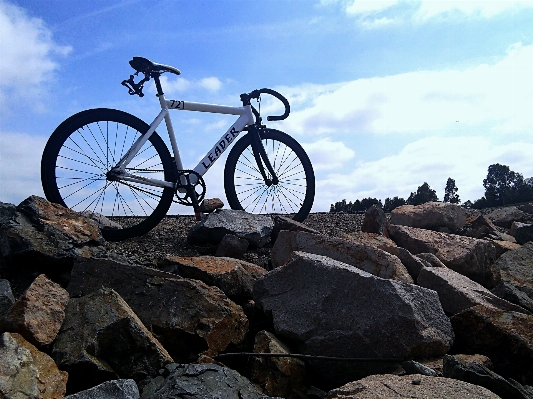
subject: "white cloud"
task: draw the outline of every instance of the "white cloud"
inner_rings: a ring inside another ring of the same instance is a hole
[[[380,0],[368,1],[354,0],[352,4],[348,5],[346,8],[346,12],[349,14],[361,14],[366,15],[383,11],[393,6],[399,2],[396,0],[386,0],[382,1]]]
[[[212,92],[217,92],[222,88],[223,84],[217,77],[209,77],[196,80],[190,80],[182,77],[174,78],[170,78],[163,74],[161,81],[165,94],[170,95],[174,95],[189,91],[195,90],[200,88]],[[155,89],[150,85],[150,89],[155,93]]]
[[[415,19],[426,20],[437,15],[455,12],[458,12],[463,15],[472,16],[480,16],[485,18],[489,18],[507,10],[520,7],[532,7],[533,3],[529,1],[499,0],[495,1],[479,0],[444,1],[434,0],[425,0],[420,2],[420,7],[415,15]]]
[[[222,86],[222,82],[216,77],[207,77],[209,78],[204,78],[200,80],[199,85],[210,91],[218,91]]]
[[[329,138],[324,138],[312,143],[300,143],[308,155],[312,163],[314,170],[317,171],[341,169],[344,165],[344,163],[350,160],[355,156],[355,152],[349,148],[342,142],[334,142]]]
[[[42,106],[43,102],[39,102],[39,97],[46,92],[46,83],[50,81],[58,66],[56,56],[65,56],[71,51],[70,47],[57,45],[53,40],[51,31],[47,27],[43,20],[30,17],[22,8],[0,0],[0,110],[7,112],[14,99],[26,100],[31,98],[34,106]]]
[[[35,195],[44,196],[42,189],[39,172],[40,168],[41,156],[47,139],[43,137],[29,135],[22,133],[0,132],[0,201],[9,203],[18,204],[30,195]]]
[[[419,71],[377,78],[361,79],[345,83],[332,90],[314,90],[313,98],[306,101],[309,106],[295,110],[284,124],[286,130],[298,134],[330,135],[335,134],[385,134],[436,133],[458,128],[457,122],[464,129],[484,124],[492,131],[501,131],[511,133],[529,130],[533,123],[533,73],[533,47],[517,44],[510,47],[505,57],[492,65],[484,64],[464,70]],[[293,90],[306,91],[304,87]]]
[[[530,155],[533,150],[533,143],[516,142],[503,145],[494,145],[488,138],[482,137],[429,137],[410,143],[396,154],[373,161],[356,163],[353,168],[345,173],[331,173],[326,176],[322,175],[317,182],[317,194],[313,211],[328,211],[331,204],[344,199],[351,201],[368,197],[374,197],[383,200],[387,197],[401,196],[405,199],[422,184],[426,181],[442,200],[444,194],[444,188],[448,177],[455,179],[461,201],[476,200],[484,194],[483,181],[487,174],[488,166],[495,163],[507,164],[511,169],[522,174],[526,177],[533,176],[533,165],[530,161]]]

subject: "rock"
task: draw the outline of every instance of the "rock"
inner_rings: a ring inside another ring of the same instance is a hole
[[[492,392],[498,395],[503,399],[529,399],[533,396],[533,391],[529,392],[529,390],[514,380],[509,381],[497,374],[481,363],[478,363],[473,357],[466,355],[454,355],[456,356],[444,355],[443,370],[444,377],[451,378],[487,388]]]
[[[288,262],[291,256],[294,251],[301,251],[330,257],[331,258],[343,262],[380,277],[410,283],[414,282],[411,277],[401,262],[397,257],[382,250],[353,242],[345,241],[341,239],[328,237],[321,235],[317,235],[299,231],[281,231],[271,251],[272,263],[273,267],[278,267]]]
[[[506,378],[513,378],[523,384],[532,385],[533,379],[533,316],[515,312],[496,309],[478,305],[467,309],[455,315],[451,319],[456,338],[454,352],[470,354],[479,353],[489,357],[494,363],[494,371]]]
[[[444,268],[446,267],[442,261],[432,253],[419,253],[421,254],[417,254],[417,258],[418,258],[424,263],[426,267],[435,267]]]
[[[498,297],[479,284],[460,274],[450,269],[441,267],[435,268],[422,268],[417,281],[417,285],[433,290],[437,292],[441,303],[444,310],[447,314],[454,315],[472,306],[479,305],[529,314],[532,314],[523,308]]]
[[[7,399],[29,398],[34,399],[62,399],[66,391],[67,373],[59,370],[53,360],[46,354],[40,351],[18,334],[14,333],[3,333],[0,338],[0,397]]]
[[[218,209],[223,208],[224,204],[219,198],[214,198],[212,199],[204,199],[200,204],[199,212],[203,213],[211,213]]]
[[[90,389],[71,395],[66,396],[65,399],[140,399],[139,391],[135,381],[128,379],[124,379],[120,380],[107,381]]]
[[[524,204],[517,207],[520,211],[522,211],[526,213],[533,214],[533,203],[526,203],[528,204]]]
[[[243,341],[248,327],[248,321],[241,308],[233,302],[217,287],[211,287],[200,281],[182,278],[175,275],[154,269],[138,266],[130,266],[107,260],[88,260],[77,262],[73,267],[71,280],[67,290],[74,297],[88,294],[104,286],[114,289],[130,306],[145,326],[148,326],[176,362],[196,361],[200,353],[206,352],[210,356],[214,356],[220,351],[224,350],[230,343],[237,344]]]
[[[80,214],[91,219],[92,220],[97,224],[100,229],[114,229],[112,230],[122,229],[121,225],[109,219],[103,215],[89,210],[85,210],[85,211],[80,212]]]
[[[383,375],[374,375],[355,381],[349,383],[328,393],[327,399],[389,399],[404,398],[427,399],[458,398],[481,399],[498,399],[498,396],[485,388],[465,382],[448,378],[419,375],[414,375],[398,376],[390,374]]]
[[[189,257],[167,256],[165,270],[183,277],[202,281],[208,285],[219,287],[229,298],[253,298],[253,285],[257,279],[267,273],[265,269],[248,262],[231,258],[209,256]]]
[[[305,397],[306,387],[304,386],[305,376],[305,363],[301,360],[288,357],[254,357],[251,375],[251,381],[260,386],[266,394],[271,396],[290,397],[292,394],[295,397]],[[271,333],[265,331],[261,331],[255,336],[254,353],[267,353],[290,354],[290,350]]]
[[[502,281],[506,282],[514,286],[521,291],[525,292],[533,300],[533,241],[525,244],[520,248],[515,250],[509,251],[499,257],[494,266],[500,270]]]
[[[69,301],[69,293],[59,285],[50,280],[44,274],[40,274],[17,302],[6,313],[2,322],[2,327],[7,331],[20,333],[25,339],[38,346],[50,344],[56,338],[65,317],[65,309]]]
[[[415,255],[421,253],[433,253],[449,268],[472,279],[486,287],[491,288],[498,284],[500,280],[499,269],[493,266],[498,254],[495,246],[491,241],[478,239],[404,226],[389,225],[389,233],[392,239],[400,246],[406,249]]]
[[[384,212],[382,208],[376,205],[372,205],[371,207],[366,210],[365,215],[361,229],[362,232],[373,233],[388,236],[387,228],[388,222]]]
[[[524,244],[528,242],[533,241],[533,224],[526,224],[514,221],[511,226],[510,233],[516,240],[519,244]]]
[[[447,352],[453,340],[453,332],[448,319],[444,314],[436,292],[421,287],[392,280],[379,278],[347,264],[322,256],[300,252],[296,252],[290,262],[270,272],[257,281],[254,287],[254,300],[272,319],[276,334],[296,344],[302,353],[316,355],[344,357],[395,357],[399,358],[439,356]]]
[[[420,374],[428,376],[437,376],[437,373],[432,369],[420,363],[413,360],[409,360],[402,363],[403,368],[407,374]]]
[[[476,215],[468,218],[462,232],[466,236],[474,238],[488,238],[497,234],[498,231],[495,225],[491,222],[489,218],[483,215]]]
[[[270,241],[270,236],[273,230],[274,224],[270,216],[252,214],[239,210],[226,210],[222,209],[208,215],[206,219],[196,224],[189,232],[187,239],[191,244],[204,244],[208,243],[215,244],[219,244],[223,237],[227,234],[232,234],[249,241],[251,247],[262,247]]]
[[[513,222],[513,221],[525,223],[533,223],[533,215],[532,215],[521,210],[514,206],[510,206],[496,209],[486,216],[497,226],[505,228],[510,228]]]
[[[67,308],[65,322],[53,346],[52,355],[60,366],[69,372],[69,391],[86,389],[117,376],[141,381],[146,378],[157,375],[159,369],[174,361],[159,342],[142,323],[123,299],[113,290],[103,288],[95,292],[80,298],[72,298]]]
[[[396,244],[396,243],[389,238],[379,234],[375,233],[358,232],[348,233],[340,237],[345,240],[368,246],[382,250],[396,256],[399,256],[400,248]]]
[[[393,224],[438,231],[442,230],[455,232],[462,228],[466,222],[466,210],[462,207],[454,204],[438,202],[428,202],[421,205],[403,205],[392,210],[389,223]]]
[[[407,249],[398,246],[398,256],[402,263],[406,268],[411,277],[412,277],[415,282],[422,268],[427,267],[427,262],[423,261],[416,256],[410,253]]]
[[[216,251],[215,256],[221,257],[240,258],[242,257],[248,248],[249,243],[246,239],[240,238],[232,234],[226,234],[223,238],[218,246]]]
[[[45,273],[55,281],[66,284],[68,280],[68,274],[75,259],[82,257],[104,256],[104,240],[95,222],[67,208],[49,202],[42,198],[35,196],[30,196],[16,208],[9,204],[0,203],[0,262],[4,268],[2,277],[8,279],[16,296],[20,295],[39,274]]]
[[[517,305],[521,306],[523,308],[528,310],[533,313],[533,300],[527,294],[508,282],[502,281],[500,284],[492,289],[491,292],[499,297]]]
[[[14,297],[12,293],[11,288],[9,281],[4,279],[0,279],[0,320],[4,315],[14,303],[15,301]]]
[[[142,390],[142,399],[165,399],[169,398],[198,399],[216,398],[233,399],[269,399],[270,397],[264,395],[247,379],[231,369],[214,364],[172,364],[167,366],[163,371],[163,376],[156,377]]]
[[[272,241],[275,242],[279,233],[281,230],[294,231],[304,231],[313,234],[319,234],[319,232],[309,227],[302,223],[296,221],[287,217],[279,215],[273,216],[274,226],[272,234]]]

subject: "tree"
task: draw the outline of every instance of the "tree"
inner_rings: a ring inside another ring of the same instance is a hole
[[[453,204],[457,204],[460,203],[460,199],[458,193],[457,195],[458,188],[456,187],[455,180],[450,178],[448,178],[445,189],[444,202],[448,202]]]
[[[398,207],[406,204],[406,202],[404,198],[400,198],[396,196],[392,198],[392,199],[388,197],[385,199],[384,208],[383,207],[384,212],[390,212],[394,209]]]
[[[530,200],[531,194],[531,189],[529,185],[525,183],[522,175],[511,170],[508,165],[495,164],[488,166],[487,178],[482,181],[485,188],[485,196],[488,206],[501,206],[513,203]]]
[[[436,194],[435,190],[432,190],[427,182],[425,182],[420,186],[419,186],[416,193],[412,192],[407,200],[407,204],[412,205],[419,205],[427,202],[434,201],[438,201],[438,198]]]

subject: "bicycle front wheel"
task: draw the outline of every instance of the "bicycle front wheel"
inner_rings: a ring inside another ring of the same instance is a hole
[[[44,193],[49,201],[60,204],[78,212],[89,211],[101,214],[122,226],[122,229],[101,227],[105,240],[116,241],[144,234],[157,225],[165,215],[171,205],[174,193],[172,188],[161,188],[129,181],[109,179],[108,173],[124,155],[138,138],[146,133],[149,127],[145,122],[130,114],[121,111],[109,109],[91,109],[75,114],[63,122],[53,133],[46,144],[41,162],[41,177]],[[135,176],[160,180],[173,181],[174,171],[172,157],[163,141],[155,132],[127,166],[126,172]]]
[[[253,213],[291,214],[294,220],[301,222],[307,217],[313,204],[315,191],[315,181],[314,172],[309,158],[299,143],[290,136],[280,131],[272,129],[265,129],[260,133],[262,145],[265,149],[267,156],[279,181],[278,184],[266,184],[257,165],[252,149],[251,138],[248,134],[240,139],[231,150],[225,166],[224,177],[225,190],[228,203],[232,209],[243,210]],[[265,171],[268,178],[272,178],[265,166]]]

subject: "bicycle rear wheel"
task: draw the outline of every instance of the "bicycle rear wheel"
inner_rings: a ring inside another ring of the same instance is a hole
[[[73,115],[58,126],[49,139],[45,147],[41,162],[41,177],[44,193],[49,201],[60,204],[78,212],[90,211],[104,215],[122,226],[121,230],[101,227],[104,238],[110,241],[117,241],[144,234],[157,225],[167,212],[172,202],[174,193],[172,188],[161,188],[134,182],[109,180],[106,175],[126,153],[135,141],[150,128],[147,124],[133,115],[121,111],[109,109],[91,109]],[[125,170],[129,173],[141,177],[170,181],[174,181],[174,168],[171,155],[162,139],[155,132],[136,155]]]
[[[264,129],[261,133],[261,141],[264,147],[268,158],[279,180],[278,184],[267,185],[264,180],[256,163],[252,150],[251,137],[247,135],[240,139],[231,150],[225,166],[224,177],[225,190],[228,202],[232,209],[245,210],[251,213],[258,213],[291,214],[293,219],[301,222],[307,217],[313,204],[315,191],[315,180],[313,168],[307,155],[299,143],[290,136],[280,131],[272,129]],[[267,168],[265,167],[266,174],[270,178]]]

